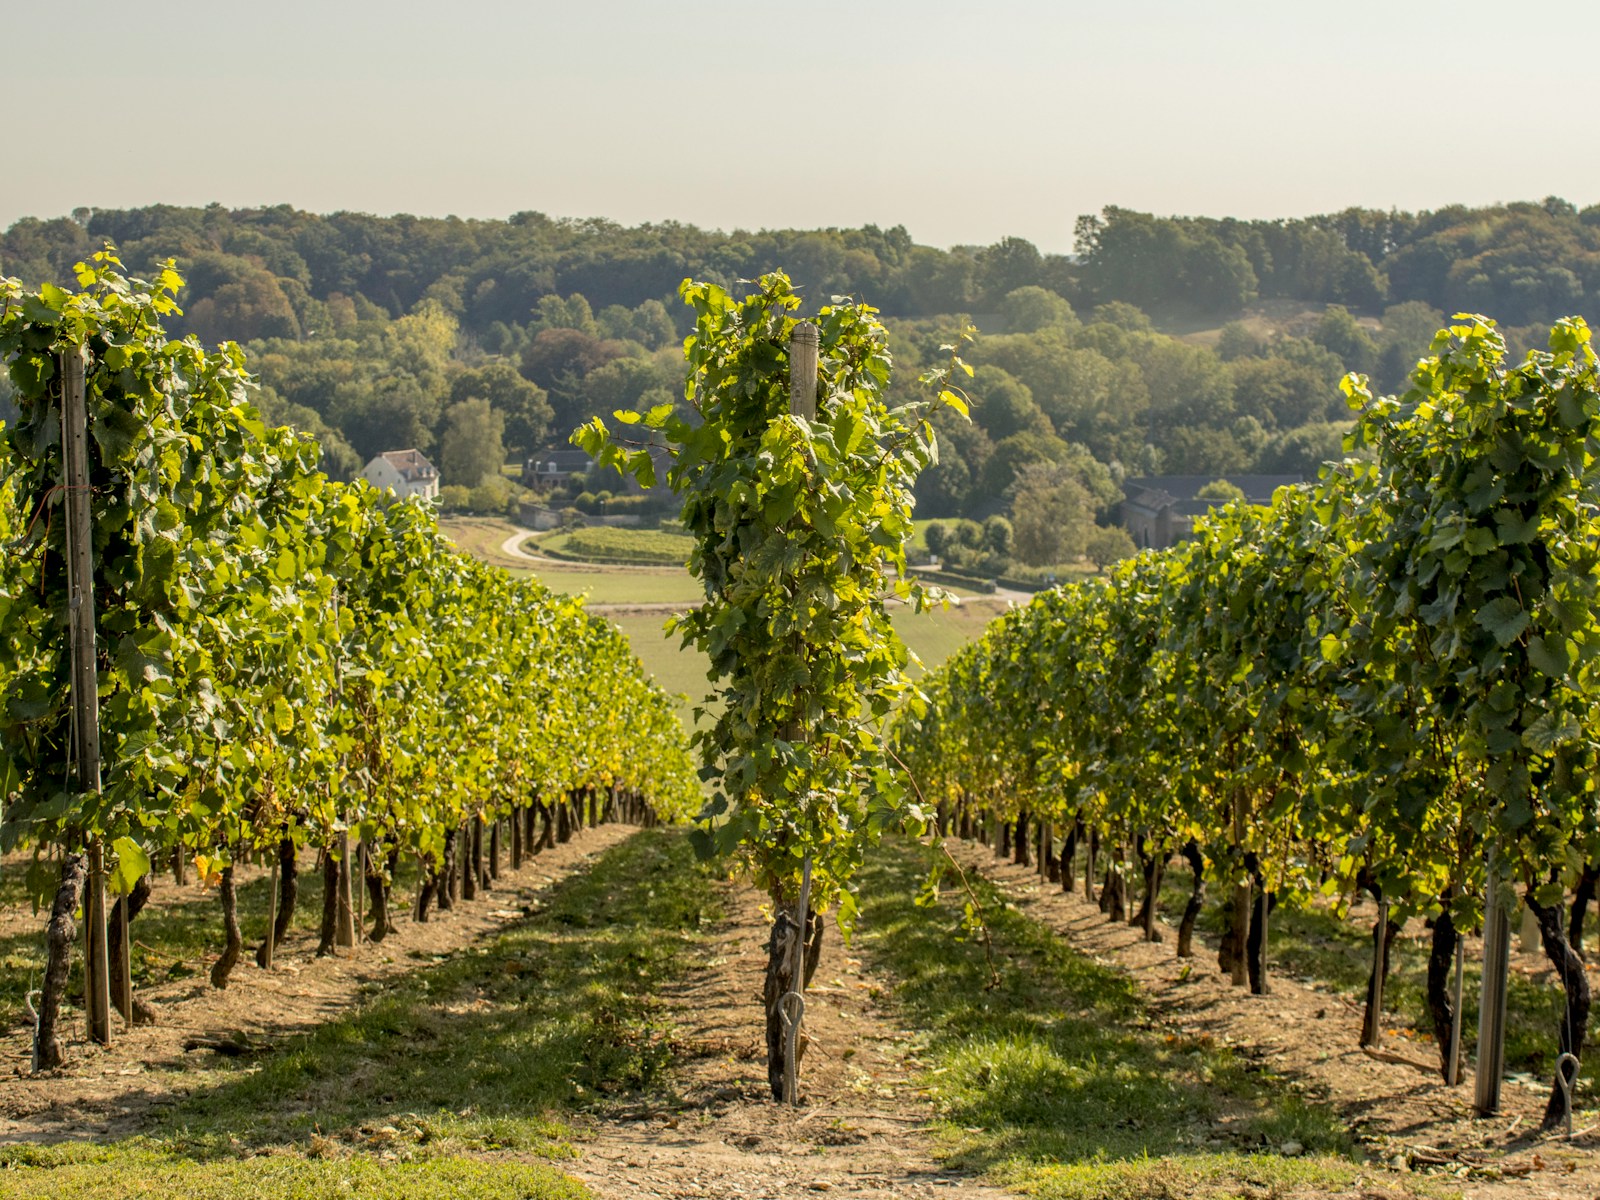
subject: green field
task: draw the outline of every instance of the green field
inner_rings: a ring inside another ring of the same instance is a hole
[[[707,693],[706,660],[694,647],[680,648],[678,635],[668,635],[663,628],[669,615],[658,610],[638,611],[621,610],[604,614],[627,635],[646,669],[667,692],[688,697],[678,706],[687,726],[692,722],[692,707]],[[897,632],[922,661],[922,669],[932,670],[962,645],[980,635],[989,622],[1005,610],[1006,602],[984,599],[918,614],[897,606],[892,617]]]
[[[688,559],[693,546],[693,540],[685,534],[657,529],[594,526],[550,534],[540,538],[529,547],[530,551],[578,560],[608,561],[681,567]]]

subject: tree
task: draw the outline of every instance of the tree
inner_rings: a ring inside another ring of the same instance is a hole
[[[1012,493],[1012,521],[1015,554],[1025,563],[1032,566],[1047,566],[1082,557],[1086,549],[1088,536],[1093,524],[1093,502],[1089,493],[1069,467],[1058,463],[1036,462],[1020,467]]]
[[[1012,554],[1014,530],[1012,524],[1003,516],[996,514],[987,518],[983,525],[983,548],[989,553],[1006,559]]]
[[[949,537],[949,528],[938,520],[928,524],[924,531],[924,542],[930,554],[936,557],[942,557]]]
[[[1041,276],[1043,262],[1040,253],[1032,243],[1018,237],[1005,237],[995,244],[980,251],[977,257],[980,286],[991,303],[998,304],[1007,296],[1018,289],[1037,285]]]
[[[993,440],[999,442],[1018,433],[1032,433],[1047,437],[1053,436],[1055,431],[1049,420],[1039,408],[1027,387],[1003,369],[992,366],[984,366],[976,369],[968,391],[974,402],[973,418]]]
[[[1101,570],[1114,563],[1133,556],[1138,551],[1132,537],[1125,528],[1118,526],[1097,526],[1089,533],[1086,544],[1086,556]]]
[[[1001,313],[1007,330],[1012,333],[1031,333],[1047,328],[1066,327],[1078,323],[1070,302],[1059,295],[1040,286],[1025,286],[1009,292],[1001,302]]]
[[[451,405],[445,414],[440,453],[441,484],[477,488],[488,478],[498,476],[505,461],[503,438],[505,419],[492,409],[486,399],[470,398]]]
[[[1378,352],[1373,338],[1342,305],[1329,305],[1324,311],[1312,339],[1338,356],[1347,371],[1370,373],[1376,365]]]
[[[1238,358],[1260,356],[1267,352],[1267,342],[1242,321],[1229,321],[1222,326],[1216,346],[1216,354],[1225,361],[1232,361]]]
[[[1225,479],[1216,479],[1202,486],[1195,495],[1197,499],[1212,501],[1222,504],[1245,500],[1245,494],[1241,488]]]
[[[1375,374],[1379,387],[1386,390],[1402,389],[1415,363],[1428,353],[1434,334],[1445,322],[1440,311],[1421,301],[1407,301],[1384,309]]]
[[[1332,404],[1343,401],[1322,372],[1312,365],[1275,356],[1238,358],[1229,363],[1234,383],[1234,403],[1239,413],[1257,419],[1267,428],[1285,430],[1323,419]]]
[[[547,393],[537,385],[523,377],[512,363],[503,359],[495,359],[479,367],[463,371],[452,381],[450,397],[455,404],[473,398],[486,400],[492,409],[503,418],[506,449],[520,458],[545,444],[553,418]]]

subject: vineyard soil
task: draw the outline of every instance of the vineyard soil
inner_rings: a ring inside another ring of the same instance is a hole
[[[934,1112],[920,1083],[914,1032],[903,1027],[888,997],[893,985],[874,972],[828,928],[820,967],[807,996],[805,1027],[811,1040],[802,1069],[802,1107],[790,1111],[772,1102],[765,1077],[760,986],[769,921],[761,912],[762,898],[750,888],[724,884],[724,921],[716,925],[690,972],[662,993],[666,1019],[677,1032],[670,1091],[593,1125],[571,1170],[607,1200],[642,1200],[657,1197],[761,1197],[829,1192],[876,1200],[930,1196],[995,1200],[1006,1194],[935,1163]]]
[[[1227,1051],[1283,1092],[1329,1114],[1347,1128],[1368,1185],[1379,1195],[1425,1173],[1446,1196],[1457,1191],[1469,1200],[1540,1197],[1576,1198],[1600,1195],[1600,1144],[1593,1107],[1576,1115],[1577,1139],[1536,1135],[1548,1086],[1508,1086],[1503,1093],[1504,1113],[1490,1120],[1474,1120],[1470,1074],[1458,1088],[1446,1087],[1435,1072],[1367,1057],[1357,1046],[1361,1012],[1331,993],[1280,975],[1273,979],[1271,995],[1252,997],[1217,972],[1215,949],[1196,942],[1196,957],[1183,961],[1174,956],[1175,930],[1166,926],[1163,943],[1147,943],[1127,923],[1109,921],[1096,905],[1041,880],[1033,870],[999,861],[987,847],[951,842],[952,851],[967,868],[995,881],[1008,901],[1053,930],[1074,949],[1127,973],[1138,985],[1155,1020],[1168,1038]],[[1426,1063],[1437,1060],[1433,1047],[1389,1038],[1385,1050]]]
[[[363,996],[378,993],[397,979],[495,933],[538,907],[549,890],[634,832],[630,827],[606,824],[535,856],[518,874],[504,873],[494,891],[421,924],[409,920],[398,888],[399,929],[379,946],[363,946],[355,956],[315,958],[315,926],[297,926],[277,952],[273,971],[257,971],[251,958],[235,972],[226,991],[211,989],[202,970],[190,978],[142,990],[139,995],[158,1006],[159,1023],[125,1032],[118,1026],[111,1046],[103,1049],[86,1042],[81,1013],[74,1008],[67,1021],[69,1068],[37,1079],[26,1075],[31,1045],[26,1027],[14,1027],[6,1036],[0,1068],[9,1077],[0,1082],[0,1144],[63,1139],[104,1140],[141,1130],[152,1113],[182,1095],[202,1091],[236,1076],[239,1067],[293,1036],[349,1013]],[[182,903],[184,889],[164,887],[156,894]],[[232,1050],[185,1049],[194,1042],[231,1046]],[[300,906],[308,914],[317,906],[314,894]],[[208,905],[217,943],[217,906]]]

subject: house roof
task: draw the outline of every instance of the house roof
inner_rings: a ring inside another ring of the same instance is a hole
[[[404,480],[409,483],[424,481],[437,477],[437,470],[418,449],[411,449],[388,451],[378,456],[393,466]]]
[[[587,471],[593,464],[591,457],[583,450],[568,448],[550,448],[537,451],[529,455],[528,462],[535,464],[536,470],[547,470],[549,464],[553,464],[556,471],[564,473]]]
[[[1198,499],[1199,490],[1218,479],[1217,475],[1187,475],[1147,477],[1127,480],[1123,488],[1129,501],[1141,507],[1157,509],[1168,504],[1178,505],[1180,511],[1205,512],[1212,504]],[[1268,504],[1278,488],[1303,483],[1306,478],[1301,475],[1240,475],[1223,477],[1242,491],[1250,504]]]

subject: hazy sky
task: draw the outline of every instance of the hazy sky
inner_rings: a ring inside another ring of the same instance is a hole
[[[1068,251],[1075,216],[1112,204],[1164,213],[1287,217],[1357,205],[1411,208],[1561,195],[1581,206],[1600,200],[1593,61],[1600,4],[1429,0],[1114,0],[707,2],[699,0],[449,0],[256,0],[82,0],[63,7],[5,1],[0,11],[0,61],[9,129],[0,158],[0,228],[22,215],[61,216],[77,206],[120,207],[160,202],[495,217],[523,210],[624,221],[678,220],[716,228],[904,223],[919,241],[941,245],[1023,235],[1047,250]]]

